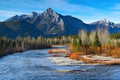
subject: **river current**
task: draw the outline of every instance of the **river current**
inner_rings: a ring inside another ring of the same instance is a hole
[[[71,65],[67,66],[67,65],[64,66],[58,65],[51,61],[49,58],[52,57],[47,51],[49,49],[42,49],[38,50],[28,50],[24,52],[20,52],[10,55],[0,58],[0,80],[120,80],[120,66],[118,65],[107,66],[93,65]],[[68,72],[58,71],[60,70],[69,70]],[[59,47],[62,48],[67,48],[65,47]]]

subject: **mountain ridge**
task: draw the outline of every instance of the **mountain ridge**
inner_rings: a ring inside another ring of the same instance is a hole
[[[67,15],[63,15],[56,12],[52,9],[50,8],[46,9],[43,13],[39,14],[40,13],[33,12],[30,14],[29,15],[23,14],[19,16],[17,15],[14,16],[9,18],[3,22],[0,22],[5,24],[6,25],[0,24],[1,29],[0,28],[0,33],[5,31],[7,36],[11,38],[12,36],[9,36],[9,32],[8,34],[7,31],[6,33],[7,29],[8,29],[10,30],[12,34],[16,34],[17,35],[13,35],[16,37],[19,35],[23,37],[26,36],[30,36],[35,37],[42,36],[49,37],[54,36],[69,35],[78,34],[79,30],[84,29],[88,31],[89,32],[94,29],[98,29],[96,28],[101,27],[103,28],[108,27],[108,28],[110,32],[111,33],[115,33],[120,32],[120,24],[116,24],[106,19],[98,21],[96,21],[92,23],[89,24],[85,23],[80,19]],[[1,30],[3,28],[4,31]],[[27,33],[27,35],[24,34]],[[15,30],[18,29],[17,31]],[[6,29],[4,28],[8,28]],[[3,36],[3,33],[2,34]]]

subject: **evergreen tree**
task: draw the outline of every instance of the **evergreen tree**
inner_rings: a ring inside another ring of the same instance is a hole
[[[72,46],[73,45],[75,48],[77,46],[77,42],[76,38],[73,38]]]
[[[100,47],[101,45],[100,40],[99,42],[98,34],[96,32],[95,37],[93,42],[93,46],[96,47]]]
[[[82,42],[80,38],[77,39],[77,44],[75,48],[77,50],[75,51],[80,51],[80,47],[82,44]]]

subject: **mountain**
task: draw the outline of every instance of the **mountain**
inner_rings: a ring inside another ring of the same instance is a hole
[[[16,38],[18,35],[23,37],[28,36],[36,37],[41,36],[49,37],[56,36],[67,35],[78,34],[79,30],[84,29],[88,31],[89,32],[94,29],[97,29],[99,27],[105,28],[107,27],[109,29],[110,33],[115,33],[120,32],[120,24],[116,24],[106,19],[98,21],[88,24],[85,23],[81,20],[77,18],[67,15],[62,15],[54,11],[50,8],[46,9],[43,13],[39,14],[40,13],[32,12],[32,13],[28,15],[24,14],[19,16],[20,15],[16,15],[14,16],[9,18],[3,22],[0,22],[0,36],[6,35],[7,36],[11,38]]]
[[[19,21],[24,20],[25,20],[29,22],[29,21],[38,15],[39,14],[35,12],[31,12],[31,14],[30,15],[22,14],[21,16],[17,15],[14,16],[9,18],[6,20],[4,21],[7,22],[11,22],[21,20]]]
[[[26,36],[37,37],[42,34],[39,30],[37,30],[33,24],[31,24],[28,22],[24,20],[15,20],[17,21],[7,22],[1,22],[0,25],[0,33],[1,35],[0,36],[4,36],[2,35],[7,36],[10,38],[16,38],[17,36],[21,36],[25,37]]]
[[[111,23],[108,19],[104,19],[99,21],[97,21],[89,24],[91,25],[99,27],[110,27],[114,28],[118,26],[114,23],[112,21]]]
[[[4,22],[0,22],[0,36],[7,36],[11,38],[16,38],[14,37],[18,35],[11,29],[6,26]]]
[[[108,19],[105,19],[98,21],[88,24],[92,26],[92,28],[96,29],[97,28],[103,28],[103,29],[107,28],[111,34],[114,33],[120,32],[120,24],[115,24],[115,23],[108,20]]]
[[[49,8],[41,14],[36,17],[32,20],[31,19],[30,23],[34,24],[37,28],[45,34],[58,35],[62,35],[77,34],[79,30],[80,29],[84,29],[82,28],[86,29],[87,28],[87,24],[86,24],[80,20],[76,18],[69,16],[64,16],[55,12],[50,8]]]
[[[65,28],[63,20],[60,16],[58,16],[60,15],[55,12],[50,8],[48,8],[48,9],[41,14],[40,14],[36,17],[31,20],[30,23],[34,24],[37,28],[38,29],[44,33],[45,34],[60,34],[64,32],[65,30]]]
[[[85,23],[79,19],[75,18],[71,16],[66,16],[59,14],[51,9],[52,8],[48,8],[48,9],[43,12],[44,13],[39,14],[35,12],[31,12],[33,13],[30,15],[28,15],[24,14],[19,16],[17,15],[7,19],[7,20],[4,21],[4,23],[8,24],[4,26],[6,26],[16,33],[16,34],[21,36],[25,36],[25,32],[26,34],[32,36],[30,35],[40,36],[40,35],[49,37],[52,36],[68,35],[74,34],[78,34],[79,30],[82,29],[88,29],[90,28],[88,24]],[[34,32],[34,30],[38,30],[37,31],[38,34],[36,34]],[[22,32],[22,29],[24,29],[24,32]],[[31,31],[32,29],[33,31]],[[32,33],[29,33],[30,32]]]

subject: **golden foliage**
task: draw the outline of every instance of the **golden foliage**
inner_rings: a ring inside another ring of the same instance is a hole
[[[83,55],[87,53],[84,52],[72,52],[74,53],[70,53],[69,58],[73,59],[78,60],[80,59],[80,55]]]
[[[86,55],[86,53],[84,52],[74,52],[70,54],[69,57],[69,58],[77,60],[80,60],[87,63],[94,63],[95,61],[90,58],[85,58],[81,55]]]
[[[87,54],[91,54],[104,55],[114,57],[119,57],[120,59],[120,48],[117,46],[110,44],[102,44],[101,47],[87,46],[88,47],[84,46],[80,46],[81,52],[85,52]],[[70,50],[74,51],[74,48],[71,44],[70,49]]]
[[[55,49],[51,50],[48,50],[48,53],[52,54],[53,52],[53,54],[56,53],[67,53],[67,50],[65,49]]]

